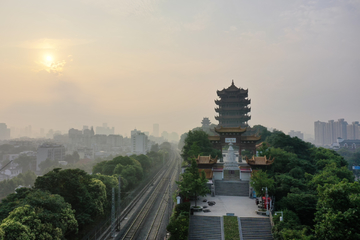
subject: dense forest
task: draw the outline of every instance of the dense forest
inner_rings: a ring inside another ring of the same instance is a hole
[[[360,183],[355,181],[353,172],[348,168],[352,163],[360,160],[354,154],[349,158],[354,162],[349,162],[336,152],[328,149],[316,147],[309,143],[303,141],[296,137],[292,138],[279,131],[270,132],[259,126],[262,135],[266,136],[265,140],[259,150],[259,155],[275,158],[275,162],[269,166],[258,167],[258,172],[253,173],[252,180],[255,189],[260,192],[262,187],[268,187],[270,195],[275,198],[275,211],[283,211],[283,221],[280,221],[280,214],[274,216],[273,234],[275,239],[360,239],[360,195]]]
[[[360,151],[354,152],[344,149],[336,151],[315,146],[296,137],[292,138],[280,131],[275,130],[270,133],[265,126],[257,125],[252,128],[260,135],[262,144],[258,150],[258,155],[276,159],[272,165],[255,167],[251,179],[251,183],[259,196],[264,194],[263,187],[268,187],[270,194],[275,201],[275,212],[282,211],[284,221],[280,221],[280,213],[274,216],[273,237],[278,240],[301,239],[322,239],[326,240],[349,239],[360,239],[360,183],[354,179],[359,174],[359,170],[352,170],[352,165],[360,165]],[[219,154],[206,139],[207,134],[199,129],[194,129],[183,135],[182,150],[183,160],[188,160],[197,155],[215,155]]]
[[[80,169],[66,169],[56,168],[37,178],[30,172],[20,175],[15,179],[0,182],[0,186],[6,186],[8,190],[12,192],[3,199],[0,204],[0,240],[57,239],[79,239],[109,212],[111,207],[111,188],[117,189],[119,176],[121,180],[122,198],[132,191],[152,170],[162,165],[163,161],[169,158],[171,146],[168,142],[155,146],[152,151],[145,155],[119,156],[107,161],[97,163],[90,174]],[[19,185],[27,186],[15,189]]]

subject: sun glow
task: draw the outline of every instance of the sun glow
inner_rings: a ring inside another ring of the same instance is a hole
[[[46,56],[46,60],[49,62],[50,62],[54,59],[50,56]]]

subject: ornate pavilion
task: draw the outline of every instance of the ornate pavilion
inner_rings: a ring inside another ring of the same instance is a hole
[[[222,162],[217,162],[217,161],[210,163],[210,157],[205,157],[199,156],[197,160],[198,161],[199,169],[204,169],[208,179],[212,178],[215,180],[249,180],[253,167],[261,165],[269,165],[273,163],[274,159],[270,160],[265,157],[256,157],[256,152],[257,144],[261,137],[256,135],[249,126],[247,122],[252,118],[248,115],[251,109],[249,106],[250,102],[248,98],[248,90],[236,87],[233,80],[232,84],[227,88],[217,92],[219,99],[214,101],[218,106],[215,110],[219,115],[215,117],[219,122],[218,126],[213,129],[214,135],[209,137],[210,142],[213,144],[213,147],[221,151],[224,158],[228,158],[228,161]],[[246,150],[254,156],[250,160],[247,156],[243,162],[242,150]],[[206,158],[208,162],[206,168],[204,165],[202,158]],[[224,150],[224,147],[229,147],[226,145],[231,145],[228,150]],[[233,148],[238,148],[237,152]],[[210,164],[212,173],[210,173]]]

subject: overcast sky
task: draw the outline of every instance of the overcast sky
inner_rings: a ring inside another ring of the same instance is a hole
[[[0,122],[5,122],[8,126],[22,127],[29,125],[38,128],[67,130],[71,127],[80,128],[84,125],[96,126],[106,122],[115,128],[117,133],[128,135],[133,128],[152,132],[152,123],[159,123],[160,130],[175,131],[180,134],[199,125],[203,117],[209,117],[214,124],[216,91],[228,87],[233,78],[236,86],[248,89],[251,102],[251,125],[260,124],[287,132],[291,129],[313,134],[314,121],[344,118],[349,122],[360,120],[360,0],[319,1],[277,0],[268,1],[222,0],[66,0],[59,1],[19,0],[0,0]]]

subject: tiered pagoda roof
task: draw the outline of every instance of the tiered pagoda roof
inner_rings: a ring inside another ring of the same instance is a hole
[[[247,114],[252,110],[248,105],[252,102],[248,98],[248,90],[246,89],[239,88],[234,85],[234,81],[233,80],[231,86],[223,90],[217,91],[217,94],[220,99],[214,102],[219,106],[215,110],[219,115],[214,118],[219,121],[219,126],[230,127],[234,127],[241,126],[245,127],[248,126],[247,123],[251,118],[251,116]]]
[[[235,127],[225,127],[221,126],[217,128],[215,128],[215,131],[218,133],[231,133],[235,132],[242,133],[246,131],[246,128],[242,128],[241,126]]]

